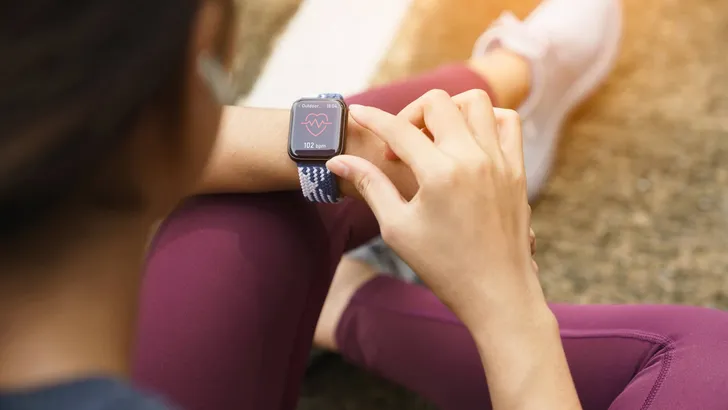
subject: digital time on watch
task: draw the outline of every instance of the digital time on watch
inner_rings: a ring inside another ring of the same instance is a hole
[[[289,157],[297,163],[299,176],[303,194],[310,202],[331,203],[339,202],[340,196],[336,176],[326,168],[326,161],[343,152],[345,141],[345,134],[348,115],[348,109],[342,96],[338,94],[322,94],[315,98],[301,98],[292,104],[288,148]]]

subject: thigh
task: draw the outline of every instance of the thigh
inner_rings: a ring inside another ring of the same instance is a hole
[[[406,106],[432,89],[443,89],[451,95],[455,95],[473,89],[480,89],[486,91],[495,106],[497,103],[496,98],[489,83],[482,77],[464,64],[453,64],[438,68],[438,69],[399,81],[377,87],[360,94],[347,98],[347,102],[351,104],[370,105],[391,113],[395,114]]]
[[[317,318],[337,262],[345,245],[346,229],[334,223],[336,215],[328,213],[325,219],[316,207],[305,203],[299,192],[278,194],[211,196],[191,200],[169,217],[161,227],[150,249],[142,295],[138,337],[134,365],[135,382],[166,396],[187,410],[204,409],[272,409],[293,408]],[[333,233],[341,243],[331,247]]]

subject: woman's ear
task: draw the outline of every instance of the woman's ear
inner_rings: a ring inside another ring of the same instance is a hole
[[[232,56],[232,48],[234,24],[236,20],[236,15],[234,5],[234,0],[202,0],[191,38],[191,44],[197,48],[197,53],[206,53],[224,65],[228,66]]]
[[[228,29],[224,27],[225,13],[224,0],[201,0],[199,9],[190,29],[189,42],[181,80],[178,106],[181,114],[175,123],[161,133],[175,133],[174,138],[160,138],[153,142],[149,140],[147,149],[146,168],[155,171],[145,173],[148,177],[146,182],[152,182],[154,192],[149,195],[162,195],[159,212],[168,212],[182,197],[194,194],[193,190],[202,174],[214,145],[221,119],[222,107],[215,95],[200,74],[198,58],[202,55],[210,53],[214,50],[221,35],[227,35]]]
[[[201,0],[199,10],[191,31],[185,79],[185,88],[183,106],[182,142],[186,145],[182,151],[185,156],[180,172],[190,176],[195,184],[206,164],[215,141],[221,119],[222,107],[215,94],[200,74],[199,59],[204,55],[213,54],[220,41],[221,36],[229,36],[229,28],[225,26],[226,0]]]

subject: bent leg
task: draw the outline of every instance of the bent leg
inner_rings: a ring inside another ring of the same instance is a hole
[[[552,305],[559,322],[567,357],[584,409],[644,409],[674,410],[690,408],[716,410],[728,408],[728,343],[728,314],[710,309],[673,306],[592,306]],[[336,337],[338,347],[346,359],[421,394],[443,409],[461,410],[491,408],[484,372],[474,343],[466,328],[428,290],[387,277],[377,277],[364,285],[355,293],[340,319]]]
[[[195,198],[186,203],[165,221],[151,247],[143,287],[133,378],[137,384],[164,395],[187,410],[230,409],[293,409],[298,398],[298,387],[304,373],[315,325],[335,268],[343,252],[377,234],[377,225],[368,209],[358,202],[348,201],[337,206],[314,206],[305,202],[299,192],[256,195],[224,195]]]
[[[608,403],[611,410],[646,409],[664,410],[693,409],[715,410],[728,408],[728,314],[719,310],[695,307],[659,305],[605,305],[583,306],[557,305],[551,307],[559,319],[569,358],[580,366],[572,366],[577,385],[584,396],[586,405],[596,408]],[[603,371],[604,386],[612,386],[611,391],[590,380],[589,372]]]
[[[298,385],[304,371],[316,322],[333,274],[343,252],[361,244],[378,234],[377,222],[365,203],[349,200],[342,204],[314,207],[305,203],[299,192],[258,195],[224,195],[195,198],[186,203],[165,221],[151,247],[142,292],[133,379],[141,386],[160,393],[187,409],[292,409],[297,399]],[[349,103],[370,104],[395,113],[431,88],[440,88],[454,94],[473,88],[489,89],[485,80],[459,64],[349,98]]]

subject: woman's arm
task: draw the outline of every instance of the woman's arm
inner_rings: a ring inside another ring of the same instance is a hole
[[[476,343],[486,375],[494,409],[581,410],[580,405],[565,356],[556,319],[538,290],[538,280],[534,279],[532,296],[524,297],[523,292],[503,293],[497,298],[483,292],[482,297],[467,308],[470,312],[464,315],[477,319],[469,321],[468,327]]]
[[[225,108],[220,133],[210,163],[195,194],[238,192],[262,192],[300,189],[296,164],[288,156],[287,147],[290,111],[283,109],[273,109],[251,108],[230,106]],[[416,190],[417,186],[409,168],[398,161],[385,160],[385,145],[380,139],[350,118],[348,123],[345,153],[365,158],[380,167],[392,180],[405,195],[412,196]],[[357,190],[348,182],[340,180],[340,189],[344,195],[359,197]]]
[[[546,302],[531,255],[529,243],[530,211],[528,207],[520,120],[514,111],[494,109],[486,94],[480,91],[471,91],[452,97],[441,91],[432,91],[394,116],[373,108],[350,106],[350,112],[359,124],[374,132],[391,147],[393,153],[412,168],[420,184],[416,200],[403,201],[397,190],[376,166],[353,156],[339,156],[328,162],[329,169],[355,183],[377,217],[383,238],[417,273],[428,286],[468,327],[477,345],[484,367],[494,410],[578,410],[580,404],[568,367],[558,331],[558,325]]]

